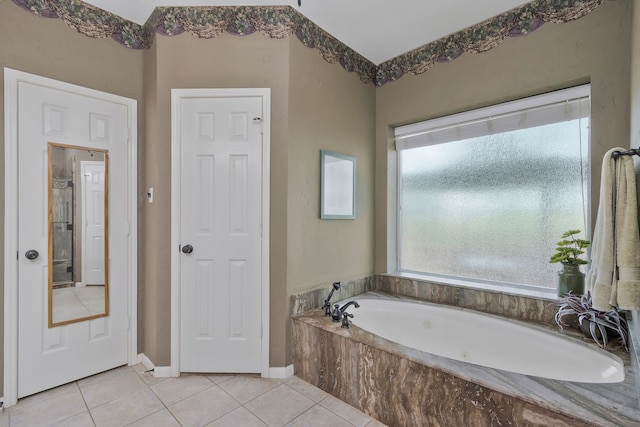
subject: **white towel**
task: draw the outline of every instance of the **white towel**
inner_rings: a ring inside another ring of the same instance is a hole
[[[615,162],[610,155],[614,151],[624,151],[624,149],[617,148],[607,152],[603,159],[601,175],[600,197],[595,227],[592,239],[591,252],[591,264],[586,276],[586,286],[591,291],[593,304],[597,309],[605,311],[610,310],[609,303],[615,269],[614,248],[614,228]]]
[[[638,211],[636,187],[636,179],[633,160],[632,156],[625,155],[617,159],[616,164],[617,194],[615,232],[616,230],[616,256],[618,271],[617,284],[615,281],[611,297],[610,304],[621,309],[632,310],[640,310],[640,232],[638,226]]]
[[[622,148],[614,148],[606,153],[603,160],[600,193],[600,199],[591,250],[591,265],[587,275],[587,285],[592,294],[594,308],[607,312],[612,306],[624,309],[640,309],[640,235],[638,227],[638,213],[635,175],[631,156],[621,156],[616,160],[611,156],[614,151],[626,151]]]

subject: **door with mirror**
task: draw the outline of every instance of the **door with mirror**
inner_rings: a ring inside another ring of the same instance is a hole
[[[17,395],[22,397],[125,364],[128,360],[129,303],[128,298],[130,262],[136,255],[129,252],[129,219],[135,207],[130,206],[128,160],[129,146],[128,105],[97,96],[87,96],[74,90],[61,90],[20,81],[18,103],[18,365]]]

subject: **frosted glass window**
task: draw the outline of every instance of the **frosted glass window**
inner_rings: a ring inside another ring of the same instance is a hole
[[[419,272],[480,281],[550,288],[556,288],[558,265],[549,263],[555,244],[565,230],[577,228],[587,230],[588,184],[588,116],[495,134],[401,150],[399,154],[399,170],[398,255],[399,271]]]

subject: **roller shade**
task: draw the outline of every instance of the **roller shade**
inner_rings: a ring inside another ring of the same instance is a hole
[[[580,86],[483,108],[399,127],[394,129],[396,150],[402,150],[490,135],[523,129],[565,121],[569,121],[590,116],[590,85]]]

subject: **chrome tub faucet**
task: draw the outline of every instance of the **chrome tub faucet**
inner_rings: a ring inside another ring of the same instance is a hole
[[[331,314],[333,322],[338,322],[342,321],[342,328],[350,328],[349,316],[351,318],[355,317],[350,313],[346,313],[347,308],[352,305],[356,308],[360,307],[357,301],[351,301],[348,302],[341,307],[337,304],[335,304],[333,312]]]

